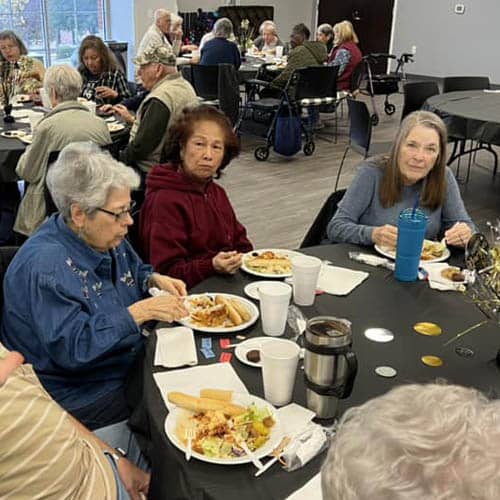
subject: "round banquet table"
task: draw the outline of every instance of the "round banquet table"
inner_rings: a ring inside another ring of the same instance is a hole
[[[476,387],[491,396],[500,395],[500,374],[494,358],[500,345],[498,326],[488,324],[446,347],[444,343],[453,336],[466,328],[484,320],[483,314],[459,292],[441,292],[430,289],[426,282],[404,283],[396,281],[386,269],[371,267],[349,259],[347,252],[361,248],[350,245],[339,244],[314,247],[300,251],[332,261],[334,265],[370,272],[370,276],[347,296],[318,295],[313,306],[301,308],[306,316],[332,315],[352,321],[353,347],[358,359],[359,368],[351,396],[339,402],[341,411],[384,393],[397,385],[408,383],[426,383],[442,377],[451,383]],[[146,343],[145,354],[131,378],[128,397],[134,409],[131,426],[142,435],[143,448],[151,459],[152,473],[149,499],[167,500],[193,499],[227,500],[284,499],[318,473],[325,456],[325,452],[316,457],[304,467],[294,472],[286,472],[277,464],[258,478],[254,477],[255,469],[253,465],[223,466],[201,462],[195,459],[186,462],[183,454],[168,441],[164,431],[164,423],[167,412],[152,374],[164,369],[153,366],[156,337],[153,332]],[[214,276],[195,287],[192,292],[197,293],[207,291],[244,295],[243,289],[245,285],[260,278],[240,272],[233,276]],[[251,394],[263,397],[263,388],[260,370],[240,363],[233,354],[231,364]],[[364,337],[363,332],[368,327],[386,327],[396,334],[394,341],[385,344],[375,343]],[[416,334],[411,327],[421,321],[435,322],[442,327],[444,334],[435,338]],[[211,336],[216,357],[208,361],[198,352],[200,365],[217,362],[222,351],[218,341],[221,336],[199,333],[194,336],[199,351],[201,338]],[[293,397],[294,402],[305,406],[303,371],[298,369]],[[395,378],[380,378],[373,370],[380,365],[390,365],[398,371]],[[439,355],[444,361],[443,367],[435,368],[424,365],[420,359],[422,355]],[[454,350],[458,346],[472,347],[475,356],[469,358],[459,357]],[[244,332],[247,337],[263,335],[259,321]],[[232,335],[223,334],[235,342],[239,341]],[[189,367],[185,375],[189,378]]]
[[[494,91],[475,90],[471,91],[463,91],[440,94],[428,98],[423,108],[439,115],[447,125],[449,136],[465,139],[472,139],[477,141],[500,146],[500,93]]]

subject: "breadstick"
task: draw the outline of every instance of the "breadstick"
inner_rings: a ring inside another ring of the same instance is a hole
[[[167,395],[169,401],[177,406],[196,412],[215,411],[221,411],[225,414],[231,416],[240,415],[247,410],[243,407],[238,405],[230,404],[224,401],[207,398],[200,398],[179,392],[169,392]]]
[[[200,398],[207,398],[227,402],[231,402],[233,393],[234,392],[229,390],[213,389],[201,389],[200,392]]]
[[[224,297],[220,295],[216,295],[215,300],[216,304],[223,304],[226,308],[227,313],[229,318],[232,322],[235,327],[243,323],[243,319],[238,312],[229,301]]]
[[[232,305],[236,310],[241,317],[244,323],[251,319],[251,315],[243,303],[236,299],[229,299]]]

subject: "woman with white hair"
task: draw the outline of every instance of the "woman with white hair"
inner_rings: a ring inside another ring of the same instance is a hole
[[[172,321],[187,315],[182,298],[186,293],[184,282],[153,272],[152,267],[142,262],[125,238],[132,221],[133,203],[129,194],[139,186],[139,176],[133,169],[120,163],[91,143],[74,143],[65,147],[47,175],[47,184],[58,211],[20,249],[11,263],[4,279],[5,296],[1,334],[2,343],[10,349],[21,352],[34,369],[45,388],[58,403],[91,430],[98,430],[99,437],[114,446],[127,446],[128,442],[116,444],[111,436],[128,437],[124,421],[130,416],[124,393],[126,377],[143,344],[142,325],[149,320]],[[150,286],[165,290],[169,293],[155,298],[148,296]]]
[[[269,20],[264,20],[261,24],[259,28],[259,35],[254,41],[254,46],[258,51],[268,53],[276,53],[276,46],[284,46],[283,42],[279,38],[276,25],[273,21]]]
[[[317,31],[317,40],[325,44],[329,55],[334,45],[334,33],[333,28],[329,23],[325,23],[318,26]]]
[[[51,152],[58,152],[68,144],[75,141],[90,141],[100,145],[106,145],[111,143],[111,138],[104,120],[95,116],[87,107],[77,101],[81,91],[82,83],[82,78],[77,70],[68,65],[54,65],[47,70],[44,77],[44,88],[51,102],[52,110],[39,121],[33,133],[33,140],[21,157],[16,168],[17,175],[29,183],[25,196],[22,198],[14,228],[17,232],[27,236],[31,235],[45,220],[47,213],[47,208],[45,200],[45,180],[49,156]]]
[[[496,500],[500,498],[500,425],[500,401],[490,401],[475,389],[452,385],[429,384],[425,385],[412,384],[399,387],[358,407],[348,410],[341,419],[321,473],[323,500]]]
[[[170,30],[167,36],[168,40],[172,46],[172,49],[176,56],[178,56],[184,53],[190,52],[198,48],[195,44],[183,44],[182,38],[184,34],[182,29],[183,23],[183,18],[176,14],[171,14],[171,25]]]
[[[232,64],[238,69],[241,63],[241,57],[237,45],[228,39],[233,35],[233,23],[227,18],[219,18],[214,25],[214,38],[205,43],[201,51],[201,55],[200,64],[205,65]]]

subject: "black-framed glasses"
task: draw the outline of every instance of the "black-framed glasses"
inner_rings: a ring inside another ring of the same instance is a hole
[[[95,210],[105,213],[114,217],[116,222],[122,222],[126,220],[127,216],[132,216],[133,211],[136,205],[136,201],[131,201],[129,208],[119,212],[115,212],[102,208],[98,208]]]

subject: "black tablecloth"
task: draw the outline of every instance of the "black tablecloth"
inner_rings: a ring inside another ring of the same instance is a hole
[[[444,342],[460,331],[483,320],[483,314],[459,292],[442,292],[431,290],[425,282],[400,283],[386,270],[364,265],[348,259],[348,251],[359,248],[348,245],[330,245],[303,250],[324,259],[328,259],[337,265],[370,272],[370,277],[346,297],[338,297],[326,294],[317,296],[314,306],[301,308],[307,316],[332,315],[349,319],[352,323],[354,349],[358,358],[359,368],[352,395],[341,403],[342,411],[351,406],[360,404],[402,383],[434,381],[438,377],[462,385],[476,387],[493,396],[500,390],[500,375],[495,360],[500,341],[498,327],[488,324],[451,345],[444,348]],[[186,498],[228,500],[283,499],[300,487],[319,471],[324,454],[316,458],[304,468],[290,474],[275,466],[259,478],[254,478],[254,465],[218,466],[193,460],[186,462],[183,454],[169,443],[163,429],[167,412],[151,373],[161,370],[152,366],[155,339],[154,335],[147,342],[143,386],[135,391],[142,393],[143,400],[134,413],[133,423],[146,433],[150,432],[148,451],[152,459],[152,479],[150,493],[151,499],[174,500]],[[235,277],[215,276],[196,287],[193,292],[210,291],[225,292],[243,295],[243,286],[257,278],[239,272]],[[260,371],[242,364],[233,356],[231,363],[251,393],[263,397],[263,389]],[[395,335],[394,342],[380,344],[369,341],[363,335],[364,329],[378,326],[390,329]],[[443,328],[444,334],[437,337],[427,337],[416,334],[411,327],[419,321],[434,321]],[[299,369],[294,392],[294,401],[300,404],[305,402],[303,372]],[[378,377],[373,370],[380,365],[390,365],[398,371],[397,376],[391,379]],[[440,356],[445,364],[439,368],[426,367],[420,360],[421,356],[430,354]],[[459,357],[455,352],[456,346],[471,346],[476,354],[471,358]],[[244,334],[250,336],[262,336],[260,321]],[[212,335],[217,361],[220,353],[217,335]],[[201,338],[210,335],[198,333],[196,340],[199,349]],[[199,356],[202,364],[206,363],[200,352]]]
[[[436,113],[443,119],[447,126],[449,135],[466,139],[472,139],[491,144],[500,145],[500,93],[478,91],[464,91],[441,94],[430,97],[422,108]]]

